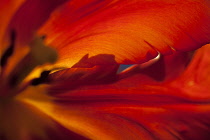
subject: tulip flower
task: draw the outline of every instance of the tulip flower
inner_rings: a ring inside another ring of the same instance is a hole
[[[210,136],[210,96],[209,87],[210,60],[209,56],[210,52],[210,11],[210,2],[206,0],[129,0],[68,0],[2,0],[0,7],[0,18],[1,22],[0,33],[1,70],[0,75],[0,140],[84,140],[88,139],[99,140],[178,140],[208,140]],[[118,70],[122,64],[132,65],[124,70]]]

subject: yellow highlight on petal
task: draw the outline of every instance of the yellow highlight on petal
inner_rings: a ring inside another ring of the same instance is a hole
[[[37,93],[43,93],[45,88],[39,87],[40,88],[30,87],[23,91],[22,93],[15,97],[9,97],[7,100],[3,99],[4,102],[0,102],[0,114],[4,114],[0,116],[0,133],[3,133],[6,138],[10,140],[22,140],[31,139],[31,136],[37,136],[38,138],[45,139],[47,138],[46,132],[46,128],[50,128],[55,129],[54,124],[54,123],[48,116],[38,109],[27,102],[29,97],[40,102],[45,102],[45,100],[50,100],[44,95],[46,94],[34,94]],[[41,106],[44,107],[46,106]]]
[[[40,85],[40,86],[33,87],[29,87],[25,92],[20,95],[18,95],[17,99],[21,101],[29,104],[33,106],[63,126],[71,131],[72,131],[79,134],[91,139],[96,139],[103,138],[100,140],[105,140],[109,139],[110,140],[115,140],[111,137],[113,136],[106,135],[109,133],[103,133],[98,128],[100,127],[100,121],[98,122],[97,121],[94,117],[89,116],[89,117],[84,113],[79,110],[73,106],[66,106],[52,101],[56,98],[54,98],[46,94],[46,88],[48,88],[44,85]],[[101,128],[105,131],[107,131],[107,129]],[[97,135],[92,135],[94,134],[99,134]],[[97,125],[96,122],[99,123]]]

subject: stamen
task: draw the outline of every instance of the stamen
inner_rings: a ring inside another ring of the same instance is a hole
[[[49,81],[48,75],[54,70],[44,71],[40,74],[40,77],[32,79],[29,82],[27,78],[31,78],[30,75],[34,70],[40,66],[45,65],[51,64],[56,62],[58,57],[57,52],[53,47],[47,46],[44,42],[44,40],[46,36],[39,37],[35,37],[28,46],[29,46],[29,52],[23,57],[13,66],[11,71],[7,74],[4,73],[7,68],[7,64],[9,64],[9,59],[11,55],[14,55],[15,51],[14,52],[15,46],[16,34],[13,30],[11,33],[10,40],[10,44],[3,55],[2,56],[0,68],[1,68],[0,77],[0,89],[2,91],[6,91],[6,95],[0,93],[0,95],[5,96],[15,96],[24,90],[29,86],[31,85],[35,86],[41,84],[48,83]],[[18,49],[17,52],[19,51]]]
[[[13,73],[9,75],[11,76],[10,81],[15,81],[10,83],[13,83],[9,85],[14,86],[15,86],[23,81],[37,66],[43,65],[49,63],[54,63],[57,59],[57,54],[56,50],[47,46],[43,43],[43,38],[39,37],[37,37],[30,43],[30,47],[31,49],[28,55],[21,61],[20,62],[14,69]],[[17,76],[18,78],[15,77]],[[13,80],[15,79],[16,81]]]
[[[8,58],[13,54],[15,45],[16,33],[13,29],[10,36],[10,45],[9,46],[3,55],[1,59],[0,66],[3,67],[7,64]]]
[[[39,78],[36,78],[32,80],[31,85],[35,86],[41,84],[45,82],[47,82],[48,78],[49,75],[51,71],[43,71],[40,76]]]

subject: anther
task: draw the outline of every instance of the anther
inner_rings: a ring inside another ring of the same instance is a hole
[[[46,35],[42,35],[41,38],[43,40],[45,40],[47,36]]]
[[[7,64],[8,58],[13,54],[15,45],[16,33],[13,29],[11,32],[10,39],[10,45],[9,46],[3,55],[0,62],[0,66],[3,67]]]
[[[43,71],[40,76],[39,78],[36,78],[32,80],[31,85],[35,86],[43,83],[47,82],[48,78],[49,75],[51,71]]]

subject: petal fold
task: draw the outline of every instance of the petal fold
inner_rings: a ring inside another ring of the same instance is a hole
[[[158,59],[156,60],[151,60],[145,63],[137,65],[134,65],[120,73],[119,75],[120,79],[134,79],[138,81],[137,83],[147,83],[148,81],[148,84],[162,82],[170,81],[175,79],[183,73],[191,60],[194,52],[176,52],[170,55],[164,55],[166,56],[160,55],[160,57],[155,59]]]
[[[71,68],[62,70],[49,75],[49,80],[53,86],[50,90],[54,94],[59,94],[57,93],[68,91],[72,89],[78,88],[81,86],[85,85],[89,85],[106,84],[114,82],[117,78],[117,71],[119,67],[119,66],[116,62],[113,55],[102,54],[91,57],[89,59],[87,54],[77,63],[73,66]]]

